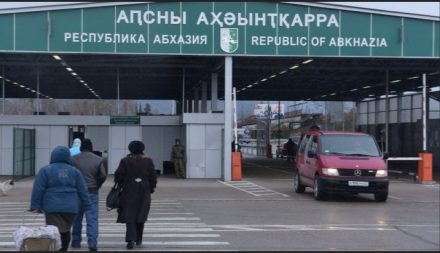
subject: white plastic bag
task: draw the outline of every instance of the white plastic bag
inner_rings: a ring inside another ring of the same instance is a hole
[[[57,227],[52,225],[43,225],[45,226],[40,226],[39,228],[34,230],[34,229],[24,226],[20,226],[13,234],[13,236],[15,244],[17,251],[20,251],[23,243],[24,239],[29,238],[47,238],[54,239],[55,241],[55,250],[57,250],[61,248],[61,240],[59,231]]]

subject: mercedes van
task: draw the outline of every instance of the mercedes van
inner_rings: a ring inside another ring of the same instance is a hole
[[[298,193],[303,193],[306,187],[312,188],[314,193],[314,198],[318,200],[325,199],[329,193],[373,193],[376,201],[386,201],[388,196],[388,188],[389,184],[387,168],[383,155],[378,146],[374,138],[370,135],[364,133],[352,132],[326,131],[321,131],[319,127],[313,126],[301,138],[297,154],[296,161],[297,172],[294,179],[294,190]]]

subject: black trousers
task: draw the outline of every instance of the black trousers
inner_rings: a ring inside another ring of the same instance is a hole
[[[126,242],[132,241],[141,242],[142,242],[144,226],[144,223],[126,223]]]

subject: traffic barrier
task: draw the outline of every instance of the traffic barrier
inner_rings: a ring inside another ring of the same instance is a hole
[[[418,177],[419,181],[423,183],[423,182],[428,181],[432,181],[432,153],[419,153],[419,157],[421,158],[418,163]]]
[[[232,181],[240,181],[242,177],[242,163],[241,152],[232,152]]]

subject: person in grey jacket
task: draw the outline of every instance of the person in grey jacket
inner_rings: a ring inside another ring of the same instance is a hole
[[[70,241],[71,234],[70,233],[71,226],[80,205],[87,211],[91,205],[87,192],[86,184],[80,172],[75,167],[71,166],[70,161],[71,161],[69,147],[58,146],[51,152],[50,164],[40,169],[35,179],[32,191],[30,211],[35,212],[44,212],[47,225],[53,225],[57,227],[61,235],[61,242],[62,244],[61,251],[67,251]]]
[[[98,229],[99,223],[98,219],[99,215],[99,197],[98,192],[105,180],[107,175],[102,158],[93,153],[93,145],[90,139],[84,139],[80,146],[81,153],[78,154],[72,157],[72,163],[82,174],[86,182],[88,190],[88,194],[92,205],[91,209],[86,211],[84,208],[80,207],[73,224],[72,235],[72,248],[80,248],[82,236],[82,222],[84,214],[86,215],[88,246],[90,251],[97,251],[97,240],[99,232]]]

